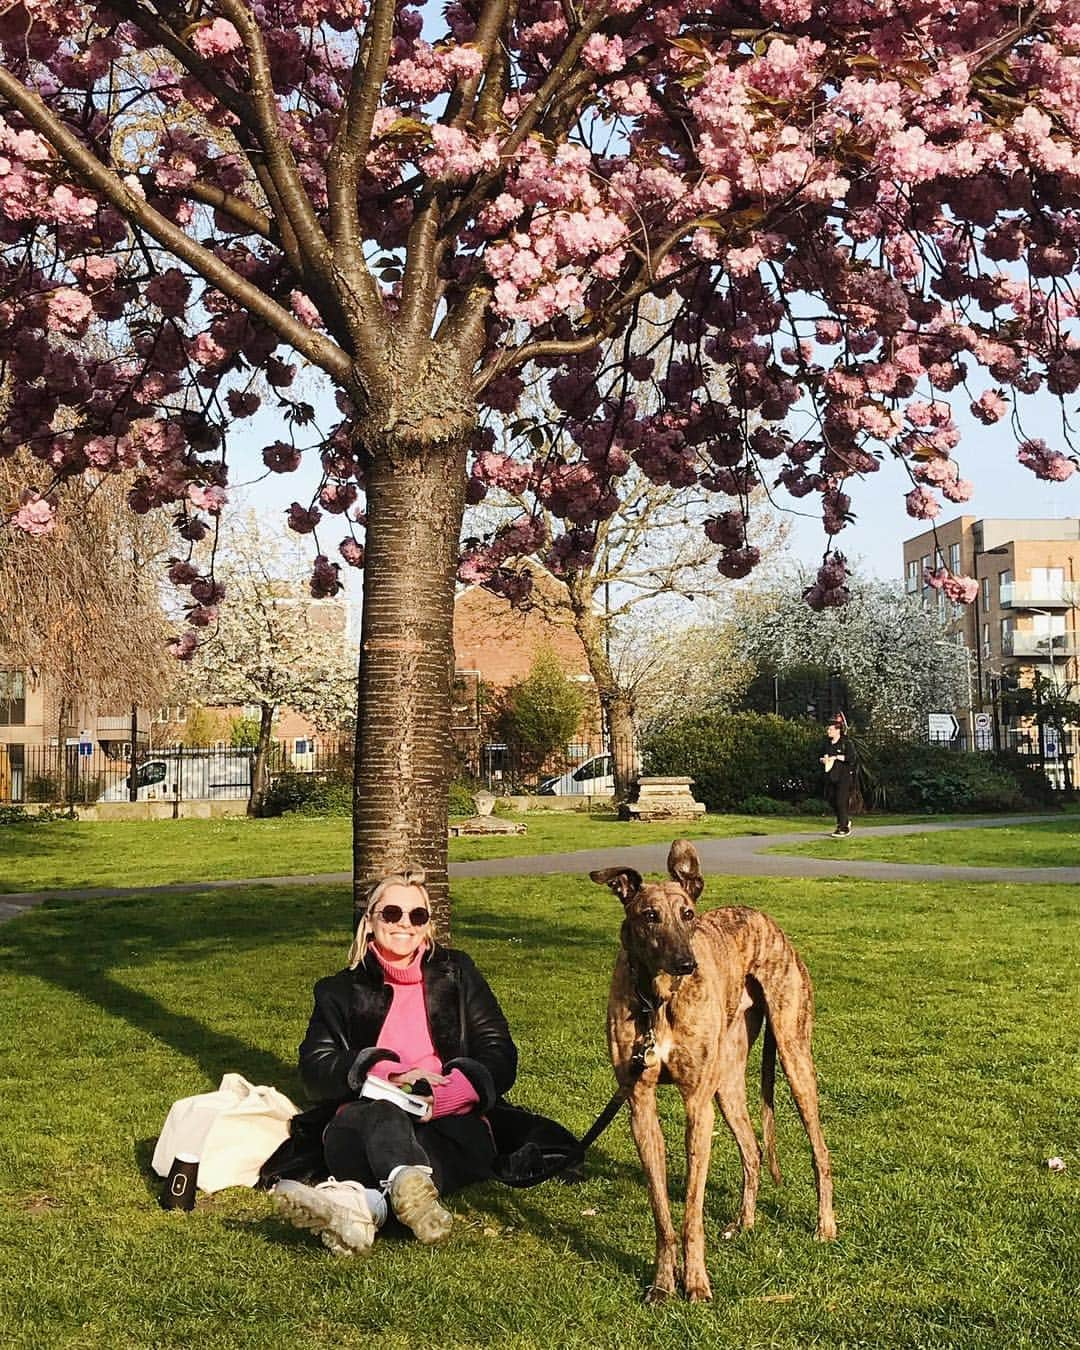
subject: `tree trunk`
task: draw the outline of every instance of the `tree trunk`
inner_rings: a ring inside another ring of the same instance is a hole
[[[260,706],[260,724],[251,778],[251,788],[247,811],[248,816],[255,816],[259,809],[268,784],[268,763],[275,708],[273,704],[262,702]]]
[[[615,688],[607,701],[610,744],[613,766],[615,802],[617,806],[629,801],[638,768],[636,756],[634,719],[635,709],[631,696],[623,690]]]
[[[445,939],[450,925],[447,861],[448,820],[447,797],[453,762],[451,699],[454,662],[453,625],[455,582],[464,499],[466,438],[461,436],[410,454],[388,452],[365,437],[365,448],[371,457],[365,476],[367,522],[354,777],[354,920],[359,917],[371,881],[411,866],[424,869],[438,934]]]

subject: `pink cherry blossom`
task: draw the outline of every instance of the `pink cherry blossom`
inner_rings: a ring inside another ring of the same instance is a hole
[[[273,472],[278,473],[294,472],[300,466],[302,459],[300,450],[292,445],[278,441],[264,448],[262,452],[263,463]]]
[[[241,38],[235,27],[225,19],[217,18],[207,25],[198,27],[191,38],[191,44],[200,55],[210,60],[224,56],[238,49],[241,45]]]
[[[304,534],[313,532],[323,514],[315,508],[304,508],[299,502],[293,502],[288,511],[288,527],[296,533]]]
[[[50,502],[35,492],[28,491],[23,493],[23,500],[11,518],[11,524],[33,537],[40,537],[51,532],[56,527],[55,509]]]

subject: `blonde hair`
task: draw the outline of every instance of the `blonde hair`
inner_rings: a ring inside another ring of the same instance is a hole
[[[349,969],[355,969],[363,962],[372,933],[370,920],[386,890],[394,885],[410,887],[419,891],[430,914],[431,903],[425,884],[427,874],[420,868],[406,868],[403,872],[384,876],[373,883],[370,887],[364,912],[356,931],[349,953],[347,965]],[[434,939],[431,918],[424,929],[424,936],[430,945]]]

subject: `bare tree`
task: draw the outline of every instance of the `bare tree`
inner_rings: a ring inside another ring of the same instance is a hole
[[[127,503],[128,484],[120,477],[74,478],[57,489],[57,525],[40,539],[15,531],[0,531],[0,651],[6,660],[50,676],[62,692],[60,718],[63,722],[78,701],[109,702],[125,707],[159,702],[177,673],[166,646],[172,629],[161,594],[161,565],[171,533],[164,518],[132,514]],[[48,472],[28,455],[0,458],[0,502],[15,501],[28,482],[45,480]]]

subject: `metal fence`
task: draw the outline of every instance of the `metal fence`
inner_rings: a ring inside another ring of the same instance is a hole
[[[135,801],[245,800],[250,797],[255,754],[254,748],[215,745],[138,748],[133,763],[130,753],[108,753],[99,745],[85,742],[60,746],[38,745],[0,745],[0,802],[81,805],[132,801],[131,774],[135,773]],[[352,746],[300,742],[306,748],[298,750],[296,741],[271,744],[267,767],[271,779],[288,772],[322,776],[352,775]]]

